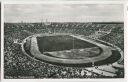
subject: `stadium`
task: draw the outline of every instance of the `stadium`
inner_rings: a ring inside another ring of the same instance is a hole
[[[90,65],[90,63],[98,65],[99,63],[97,62],[101,62],[104,61],[108,59],[108,60],[113,60],[113,62],[117,61],[120,57],[121,56],[119,52],[114,49],[114,47],[112,50],[112,47],[105,46],[101,44],[99,44],[93,41],[88,39],[84,39],[80,37],[68,34],[46,34],[42,35],[40,34],[38,35],[34,35],[30,37],[29,37],[23,41],[23,48],[22,48],[24,53],[36,58],[37,59],[42,60],[53,63],[57,63],[61,65],[63,64],[68,65],[74,65],[76,66],[82,64],[82,66],[84,66],[83,64],[88,65],[86,66]],[[109,61],[104,64],[110,63],[110,61]],[[111,56],[114,55],[116,56]],[[113,59],[115,59],[114,61]]]
[[[74,23],[76,22],[68,23],[62,23],[52,22],[48,24],[44,23],[5,23],[4,26],[5,30],[4,31],[5,36],[4,39],[4,74],[6,79],[13,78],[123,78],[124,76],[124,71],[123,44],[123,23],[103,23],[98,22],[82,23]]]

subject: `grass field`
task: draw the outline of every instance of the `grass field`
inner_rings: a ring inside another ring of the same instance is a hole
[[[45,52],[58,51],[68,50],[75,49],[80,49],[84,48],[97,47],[97,46],[91,43],[78,39],[73,37],[69,35],[58,35],[54,36],[51,36],[37,37],[37,41],[39,49],[41,53]]]

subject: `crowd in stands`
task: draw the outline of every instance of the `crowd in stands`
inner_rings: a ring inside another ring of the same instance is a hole
[[[5,78],[108,78],[108,77],[92,72],[89,71],[84,68],[86,67],[69,67],[59,66],[53,65],[46,63],[40,61],[34,60],[23,54],[22,50],[21,49],[21,45],[14,42],[16,39],[20,43],[27,37],[31,35],[43,33],[68,33],[77,34],[81,35],[88,36],[95,33],[95,31],[99,31],[99,29],[106,30],[108,26],[109,28],[112,27],[112,32],[107,35],[98,38],[101,40],[106,41],[118,46],[119,47],[123,50],[123,28],[123,23],[121,24],[111,24],[85,23],[52,23],[49,25],[47,25],[43,23],[5,23],[4,26],[4,35],[5,33],[4,40],[4,72]],[[124,75],[122,71],[120,72],[123,74],[119,74],[118,76],[115,77],[120,77]],[[117,27],[115,28],[113,30],[113,27]]]

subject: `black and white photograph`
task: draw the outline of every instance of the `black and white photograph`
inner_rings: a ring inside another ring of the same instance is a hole
[[[83,4],[77,3],[73,4],[73,3],[69,4],[63,3],[45,4],[41,3],[39,4],[4,4],[4,50],[3,54],[4,58],[4,69],[3,67],[4,75],[4,79],[101,79],[120,78],[124,78],[125,73],[124,64],[124,4]]]

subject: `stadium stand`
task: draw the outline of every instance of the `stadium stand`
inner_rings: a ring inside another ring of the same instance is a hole
[[[23,54],[20,44],[17,44],[16,45],[17,41],[20,43],[27,37],[35,34],[56,33],[69,33],[87,36],[88,37],[105,41],[117,46],[123,51],[124,50],[123,45],[124,45],[123,28],[123,23],[115,24],[117,23],[112,24],[96,23],[53,23],[46,25],[42,23],[5,23],[4,26],[4,35],[5,33],[4,42],[4,74],[5,76],[3,77],[7,79],[12,78],[111,78],[115,77],[116,78],[120,78],[124,77],[124,69],[122,69],[114,68],[113,66],[105,68],[99,67],[97,68],[93,67],[92,69],[83,67],[69,67],[59,66],[53,65],[39,61],[33,60],[27,56]],[[119,64],[123,65],[124,64],[123,59]],[[114,69],[114,71],[110,70],[109,72],[105,72],[110,69]],[[100,73],[99,71],[100,68]],[[105,76],[108,75],[110,76]],[[107,30],[107,34],[106,32]]]

